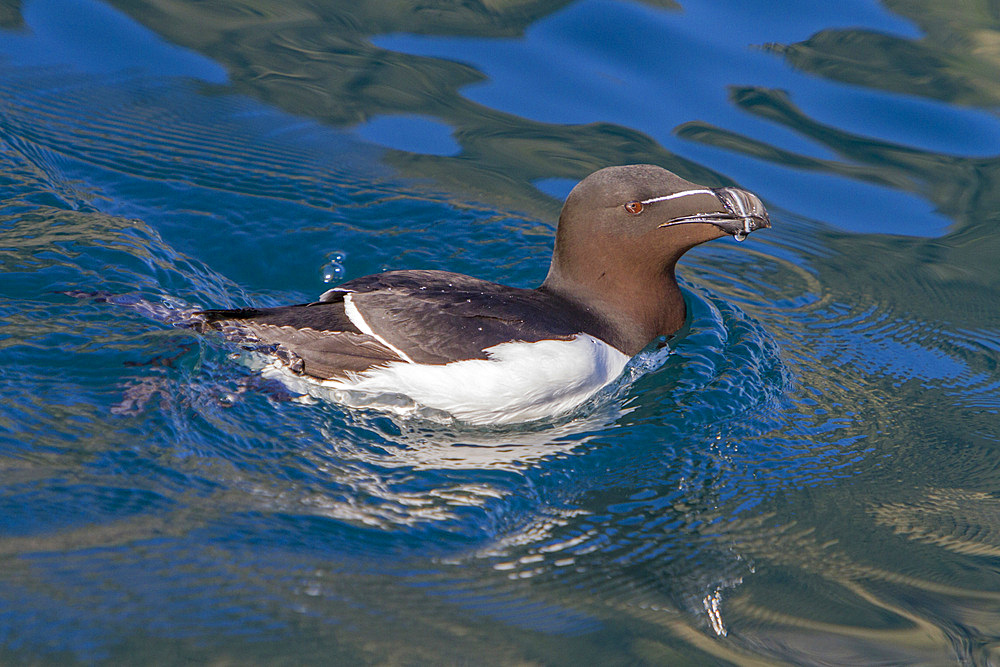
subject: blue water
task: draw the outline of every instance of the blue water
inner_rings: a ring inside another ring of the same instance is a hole
[[[0,6],[0,663],[238,663],[844,664],[989,664],[1000,661],[1000,429],[1000,198],[997,21],[975,9],[910,0],[885,4],[550,2],[507,6],[188,2],[34,2]],[[644,351],[623,381],[576,413],[529,426],[474,429],[301,400],[255,373],[226,342],[170,324],[185,309],[310,301],[333,282],[393,268],[445,268],[519,286],[536,286],[546,273],[560,201],[573,184],[598,167],[651,161],[705,185],[739,184],[761,195],[771,212],[774,229],[696,248],[681,263],[690,321],[669,349]]]

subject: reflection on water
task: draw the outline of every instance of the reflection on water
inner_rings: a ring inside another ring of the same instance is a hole
[[[366,123],[403,114],[437,120],[449,127],[462,152],[452,157],[449,140],[427,152],[390,151],[384,159],[406,175],[432,178],[437,186],[498,205],[552,215],[558,208],[531,185],[535,179],[557,177],[579,180],[602,166],[627,162],[658,163],[695,182],[722,185],[719,175],[669,152],[641,132],[607,124],[566,125],[535,121],[472,102],[462,92],[486,81],[485,74],[463,61],[413,56],[373,44],[374,35],[417,34],[467,36],[496,39],[520,37],[531,24],[561,11],[568,3],[562,0],[493,3],[487,8],[443,3],[416,6],[406,3],[256,3],[252,13],[237,3],[192,4],[182,1],[150,4],[126,2],[112,3],[175,43],[209,54],[226,67],[232,89],[289,111],[338,126]],[[656,6],[675,6],[668,0],[650,3]],[[407,144],[390,144],[412,149],[412,140]],[[564,77],[574,70],[563,68]]]
[[[522,2],[469,5],[129,2],[75,5],[40,1],[0,4],[0,343],[4,355],[0,442],[1,653],[5,662],[125,661],[467,662],[472,655],[494,663],[988,663],[1000,660],[997,474],[1000,346],[995,96],[997,20],[983,8],[912,1],[838,6],[834,15],[793,5]],[[773,200],[775,226],[768,237],[702,246],[682,262],[690,325],[667,349],[647,351],[628,380],[575,416],[528,428],[472,429],[300,400],[241,364],[223,343],[168,324],[183,308],[298,302],[324,290],[323,273],[334,262],[345,278],[401,267],[451,269],[521,286],[538,284],[548,263],[557,192],[599,166],[654,161],[700,183],[740,183]],[[90,47],[110,31],[137,53],[125,59]],[[73,298],[66,293],[102,292],[112,299]],[[649,33],[630,38],[629,20]],[[65,54],[106,54],[79,62]]]

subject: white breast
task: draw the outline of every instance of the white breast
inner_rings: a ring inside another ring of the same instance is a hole
[[[629,360],[628,356],[600,340],[586,334],[579,334],[569,341],[545,340],[532,343],[508,342],[486,349],[488,360],[467,360],[438,365],[395,362],[353,376],[347,380],[305,381],[299,375],[294,382],[287,372],[278,376],[294,389],[322,398],[332,398],[339,402],[413,412],[413,406],[403,406],[398,401],[388,401],[383,404],[371,401],[373,395],[407,396],[420,406],[446,412],[463,422],[479,425],[519,423],[555,416],[577,407],[619,376]]]

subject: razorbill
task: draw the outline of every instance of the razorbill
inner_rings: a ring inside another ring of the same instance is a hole
[[[269,352],[272,366],[304,392],[316,386],[336,395],[404,395],[420,406],[445,412],[462,422],[485,425],[523,422],[558,415],[581,404],[620,375],[630,358],[660,336],[672,334],[685,323],[685,303],[675,277],[675,263],[689,248],[729,234],[741,240],[754,230],[771,226],[760,198],[738,187],[703,188],[653,164],[602,168],[579,183],[568,196],[559,219],[551,265],[543,283],[535,289],[515,288],[460,274],[433,270],[397,270],[350,280],[323,293],[316,302],[291,306],[200,311],[200,327],[220,331],[233,341]]]

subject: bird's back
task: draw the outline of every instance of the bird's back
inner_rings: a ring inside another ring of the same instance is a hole
[[[275,347],[279,357],[285,355],[292,370],[321,379],[332,379],[395,361],[439,365],[457,361],[488,358],[487,349],[506,342],[536,342],[544,340],[568,340],[581,333],[599,334],[585,312],[539,290],[514,288],[460,274],[438,271],[395,271],[355,279],[330,290],[313,303],[273,308],[202,311],[205,327],[222,331],[230,339],[245,344]]]

